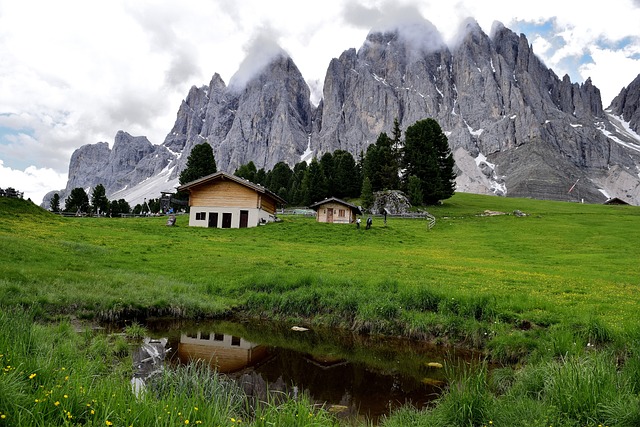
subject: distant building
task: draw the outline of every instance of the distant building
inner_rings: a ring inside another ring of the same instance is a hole
[[[308,207],[316,211],[316,218],[318,222],[333,223],[351,223],[355,221],[357,215],[363,215],[359,207],[337,198],[333,197],[316,203]]]
[[[239,177],[223,172],[215,173],[185,184],[177,188],[178,191],[185,191],[189,193],[189,204],[190,208],[189,221],[190,226],[218,228],[242,228],[253,227],[276,219],[275,213],[278,205],[286,204],[285,200],[263,187]]]
[[[630,205],[629,203],[619,198],[611,198],[607,200],[604,204],[609,205]]]

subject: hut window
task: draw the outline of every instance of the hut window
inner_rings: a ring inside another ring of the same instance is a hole
[[[232,336],[231,346],[240,346],[240,337]]]
[[[206,212],[196,212],[195,220],[205,220],[206,218]]]
[[[339,209],[339,217],[344,217],[345,215],[345,210],[343,209]]]

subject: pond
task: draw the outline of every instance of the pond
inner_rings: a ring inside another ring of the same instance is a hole
[[[219,372],[235,380],[249,395],[265,400],[267,392],[283,392],[295,397],[300,393],[307,393],[313,402],[321,404],[342,417],[365,418],[375,423],[380,417],[401,406],[409,404],[419,408],[427,407],[439,396],[446,384],[445,372],[442,366],[446,363],[469,363],[480,358],[479,354],[407,339],[359,335],[340,330],[300,328],[262,321],[242,322],[220,321],[201,323],[155,321],[146,323],[149,336],[133,360],[138,369],[133,387],[139,387],[145,377],[161,363],[165,366],[191,363],[196,360],[204,361]]]

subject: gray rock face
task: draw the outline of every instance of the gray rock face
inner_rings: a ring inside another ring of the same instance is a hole
[[[549,199],[600,202],[609,197],[619,197],[633,204],[640,204],[640,141],[614,116],[621,116],[637,133],[640,127],[640,76],[618,95],[607,112],[603,111],[600,93],[588,78],[583,84],[572,83],[567,75],[561,79],[536,57],[527,39],[496,23],[488,36],[473,19],[463,23],[456,46],[446,46],[435,26],[426,21],[393,31],[371,32],[359,49],[348,49],[328,64],[322,99],[316,109],[311,106],[309,88],[290,57],[280,54],[240,84],[226,85],[217,73],[207,86],[193,86],[179,108],[174,126],[161,146],[153,146],[146,139],[119,132],[112,150],[104,143],[83,146],[72,155],[67,192],[76,187],[92,187],[102,182],[108,194],[136,184],[172,166],[171,178],[177,178],[194,146],[204,142],[212,145],[218,169],[230,172],[252,160],[258,168],[270,169],[281,160],[293,167],[309,147],[317,157],[339,149],[350,151],[356,158],[383,132],[391,134],[396,117],[403,131],[417,121],[429,117],[436,118],[448,138],[456,163],[458,191]]]
[[[117,131],[112,149],[110,149],[108,143],[102,142],[82,146],[74,152],[71,158],[67,185],[65,189],[59,192],[61,200],[65,199],[74,188],[84,188],[91,198],[91,190],[101,183],[105,188],[106,194],[110,195],[128,186],[134,186],[148,178],[156,175],[169,165],[176,158],[166,147],[151,144],[145,136],[134,137],[123,131]],[[44,197],[43,206],[47,207],[53,191]],[[152,195],[156,197],[160,195]]]
[[[615,97],[608,109],[614,114],[623,118],[636,133],[640,133],[640,73],[628,87],[622,89],[619,95]]]
[[[271,169],[278,161],[285,161],[291,165],[296,164],[307,147],[311,127],[312,111],[309,88],[291,58],[281,55],[272,60],[263,71],[248,81],[244,87],[226,87],[219,74],[215,74],[209,86],[199,88],[193,87],[180,108],[175,126],[165,140],[164,145],[173,151],[183,152],[174,175],[186,166],[186,160],[193,146],[205,142],[209,143],[213,148],[218,170],[233,172],[238,166],[253,161],[258,168]]]
[[[395,190],[387,190],[374,193],[374,203],[370,210],[371,213],[376,214],[383,214],[386,209],[388,214],[401,214],[408,213],[411,207],[409,200],[403,192]]]

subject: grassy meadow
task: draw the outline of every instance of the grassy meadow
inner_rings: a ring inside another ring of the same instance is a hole
[[[106,337],[81,326],[104,321],[141,321],[152,316],[195,318],[238,316],[261,317],[299,324],[341,327],[364,333],[397,335],[484,350],[490,362],[502,364],[505,368],[451,373],[449,387],[435,408],[425,412],[406,409],[390,415],[384,425],[514,425],[531,426],[640,425],[640,327],[638,319],[640,276],[637,266],[640,255],[640,207],[605,206],[457,194],[442,205],[429,208],[438,221],[430,231],[425,220],[389,218],[386,225],[377,216],[370,231],[346,225],[319,224],[312,218],[284,215],[281,222],[251,229],[229,230],[188,227],[188,217],[179,215],[176,227],[165,227],[166,218],[62,218],[46,212],[27,201],[0,198],[0,352],[0,391],[0,416],[0,425],[112,425],[180,425],[196,418],[166,417],[166,408],[202,408],[210,391],[194,396],[149,394],[143,403],[129,398],[109,397],[109,412],[87,413],[93,398],[104,403],[105,395],[130,396],[128,344],[117,337]],[[248,416],[241,400],[212,405],[197,420],[207,425],[235,425],[240,418],[247,425],[329,425],[338,422],[306,402],[273,403],[261,409],[260,416]],[[61,370],[76,363],[80,379],[66,395],[75,398],[74,414],[83,409],[83,419],[65,417],[53,398],[39,395],[60,385]],[[179,380],[167,378],[159,390],[177,390],[171,381],[188,381],[193,372],[185,372]],[[39,410],[42,397],[50,401],[47,411]],[[516,209],[528,214],[523,218],[512,214]],[[487,215],[485,211],[501,212],[505,215]],[[71,333],[72,325],[85,333]],[[140,418],[127,417],[133,410]],[[77,355],[69,347],[81,348]]]

